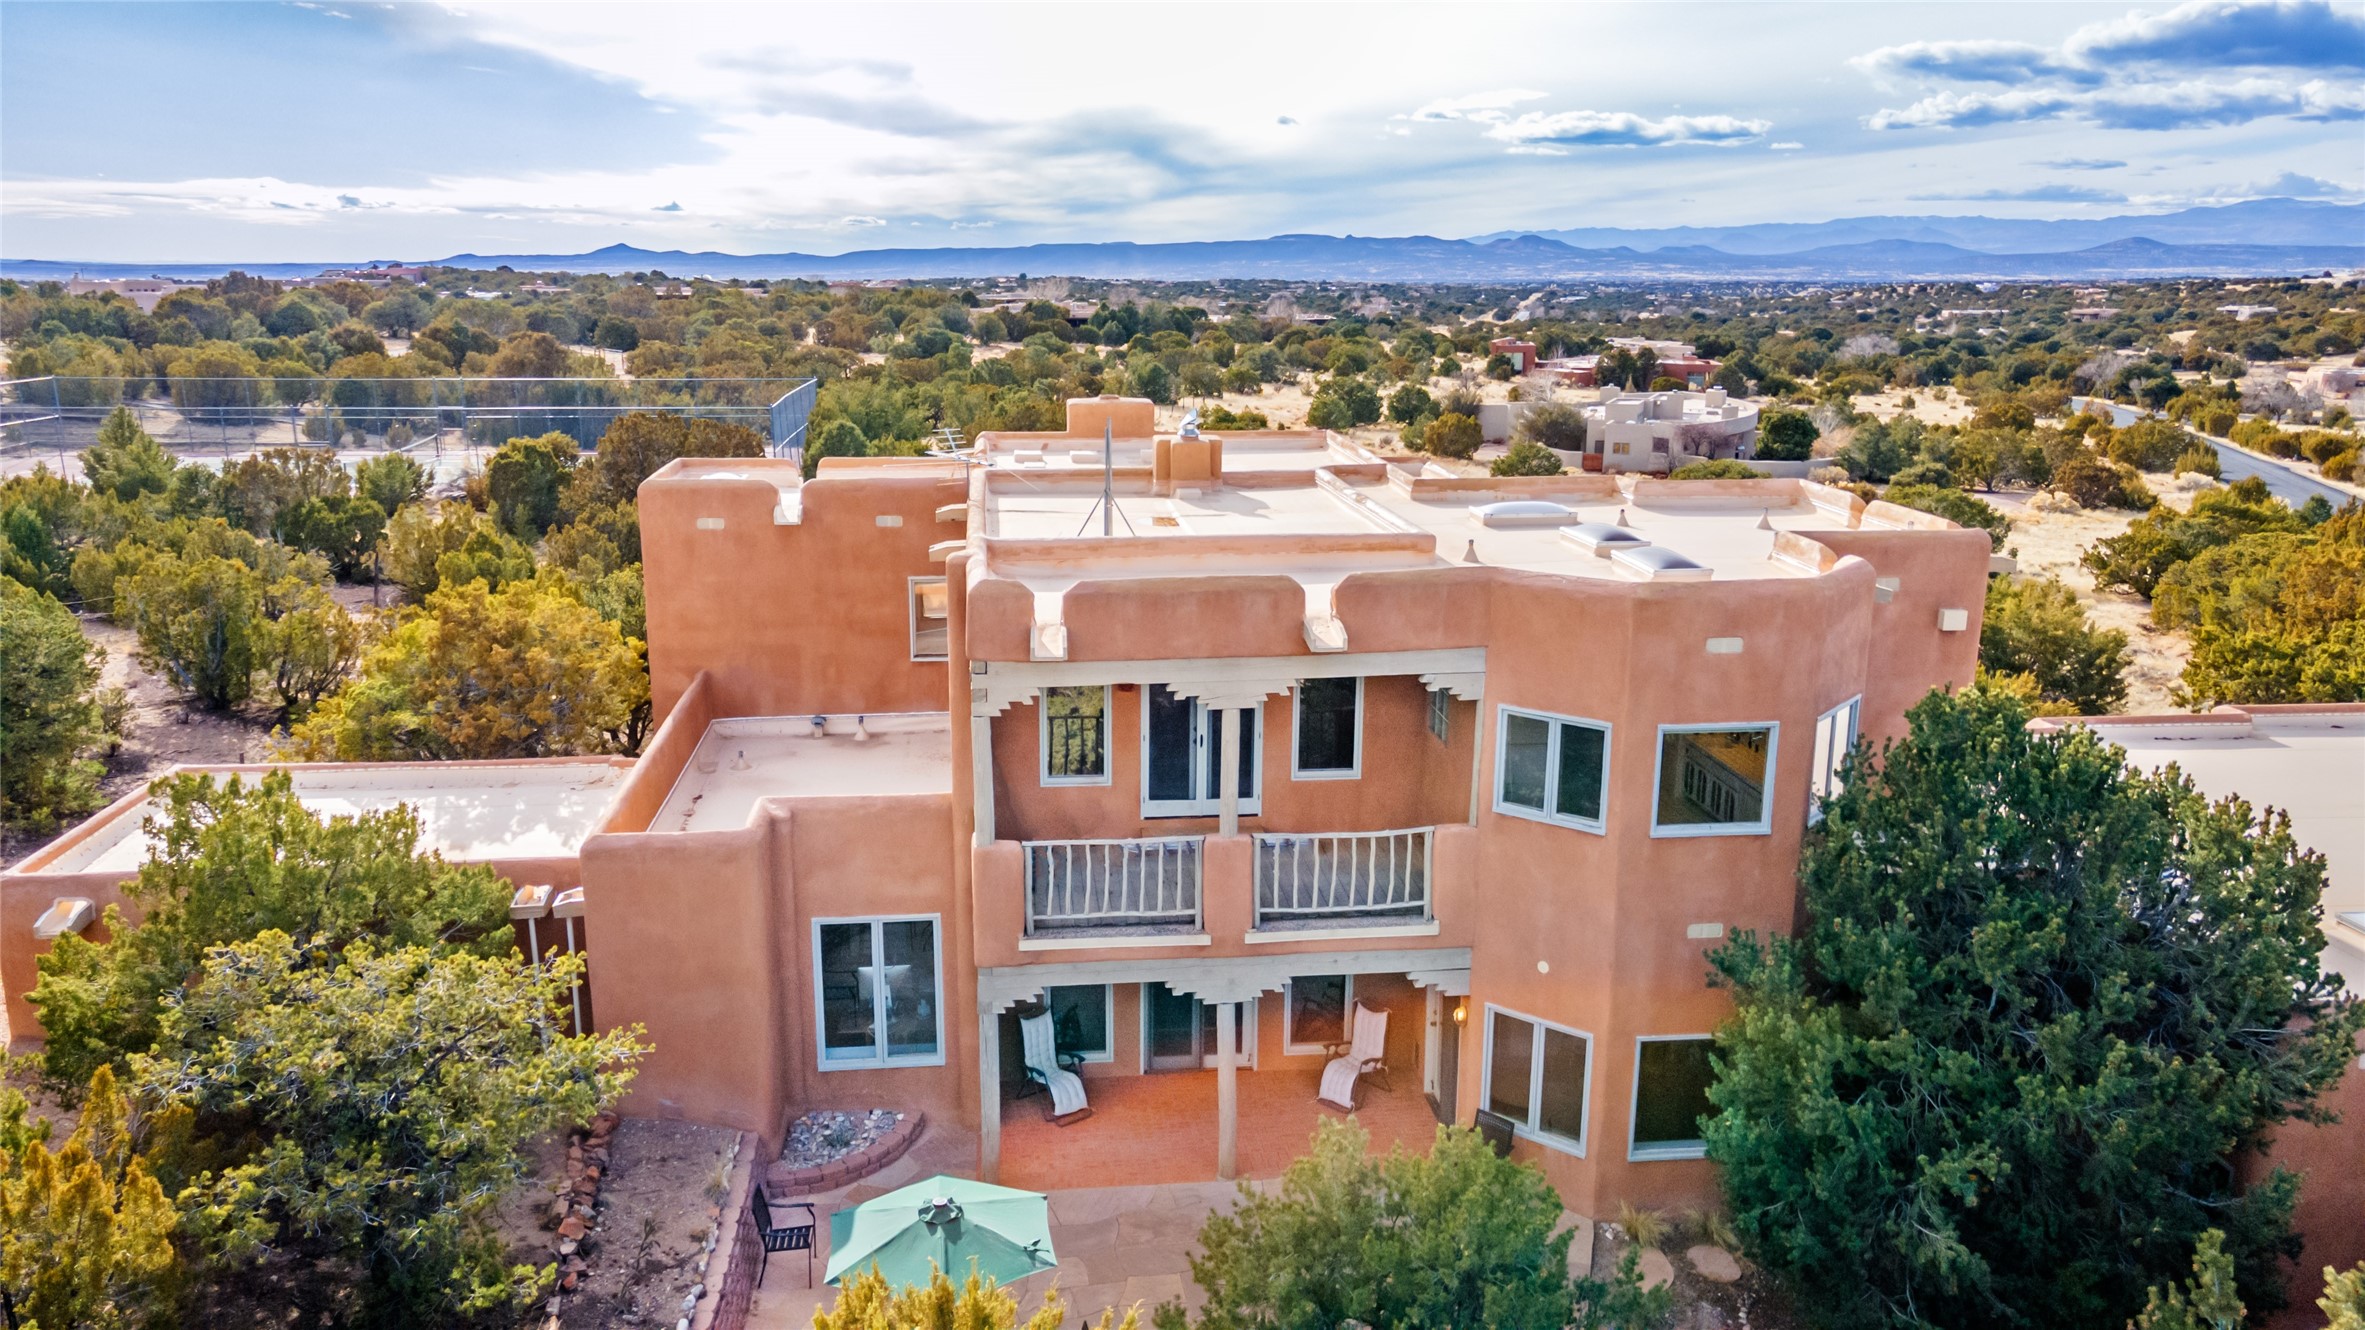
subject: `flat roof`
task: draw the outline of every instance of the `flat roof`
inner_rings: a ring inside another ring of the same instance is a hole
[[[457,861],[568,857],[597,828],[631,770],[628,761],[554,761],[509,763],[410,762],[406,763],[181,768],[254,778],[273,769],[289,772],[299,802],[318,815],[348,817],[409,804],[423,821],[422,847]],[[19,871],[43,873],[136,872],[150,854],[145,794],[84,837]]]
[[[1646,575],[1572,542],[1562,532],[1589,523],[1622,526],[1653,546],[1670,549],[1723,580],[1813,577],[1817,569],[1775,554],[1777,533],[1829,531],[1858,525],[1845,508],[1813,502],[1812,487],[1794,480],[1745,481],[1747,492],[1627,491],[1597,478],[1553,493],[1453,486],[1449,477],[1338,475],[1327,472],[1303,485],[1183,486],[1171,495],[1153,495],[1139,478],[1117,483],[1115,536],[1152,541],[1180,537],[1307,537],[1303,551],[1261,542],[1229,552],[1177,546],[1175,557],[1030,557],[992,549],[991,541],[1063,542],[1101,537],[1101,484],[1046,475],[1009,474],[998,469],[987,478],[984,532],[990,570],[1050,591],[1087,579],[1249,572],[1326,571],[1329,582],[1355,571],[1478,563],[1593,580],[1643,581]],[[1566,513],[1553,521],[1490,526],[1482,510],[1501,502],[1537,500],[1558,504]],[[1384,550],[1323,553],[1321,538],[1391,534],[1433,537]]]
[[[759,801],[767,798],[947,794],[952,790],[950,721],[945,713],[824,716],[825,733],[816,736],[812,716],[725,718],[712,721],[648,830],[652,832],[691,832],[738,829],[747,825]]]
[[[2130,763],[2150,771],[2174,763],[2205,793],[2213,797],[2238,795],[2257,807],[2271,806],[2289,814],[2295,839],[2325,856],[2327,867],[2324,907],[2327,933],[2333,944],[2326,959],[2354,984],[2365,983],[2365,706],[2228,709],[2200,715],[2096,718],[2095,732],[2126,750]]]

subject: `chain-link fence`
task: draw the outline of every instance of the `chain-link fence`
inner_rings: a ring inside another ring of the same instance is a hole
[[[635,412],[675,414],[742,424],[766,436],[775,455],[799,456],[818,385],[812,378],[590,378],[96,377],[48,376],[0,381],[0,454],[75,453],[94,442],[100,424],[118,405],[132,409],[146,431],[175,453],[228,455],[265,447],[309,445],[342,449],[493,446],[516,436],[560,432],[591,448],[617,415]]]

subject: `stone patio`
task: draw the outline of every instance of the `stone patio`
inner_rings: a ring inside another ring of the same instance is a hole
[[[1048,1189],[1049,1218],[1057,1268],[1017,1284],[1022,1319],[1040,1307],[1044,1293],[1056,1285],[1067,1305],[1069,1325],[1092,1325],[1105,1309],[1141,1306],[1146,1330],[1148,1312],[1162,1301],[1178,1298],[1195,1311],[1204,1298],[1191,1279],[1189,1261],[1206,1218],[1233,1205],[1239,1193],[1233,1182],[1194,1181]],[[814,1265],[816,1279],[827,1266],[830,1217],[835,1212],[937,1174],[975,1176],[976,1135],[931,1121],[921,1139],[901,1158],[859,1183],[812,1195],[819,1224]],[[809,1330],[815,1309],[834,1299],[832,1287],[807,1288],[802,1253],[775,1254],[747,1324],[748,1330]],[[1594,1226],[1581,1216],[1563,1212],[1562,1226],[1577,1229],[1570,1256],[1572,1270],[1590,1269]],[[1368,1124],[1380,1148],[1411,1132],[1409,1115],[1396,1103],[1398,1122]],[[1274,1174],[1304,1148],[1302,1137],[1295,1153],[1258,1160]],[[1277,1185],[1269,1175],[1248,1185],[1267,1190]],[[1124,1177],[1130,1170],[1115,1165],[1103,1176]],[[1024,1103],[1005,1110],[1012,1116],[1032,1110]],[[1422,1097],[1398,1094],[1427,1112]],[[1005,1183],[1029,1186],[1006,1176]]]
[[[1034,1313],[1048,1288],[1059,1287],[1071,1320],[1096,1321],[1103,1309],[1140,1305],[1145,1314],[1159,1302],[1178,1297],[1195,1309],[1200,1297],[1189,1277],[1189,1258],[1207,1216],[1231,1204],[1237,1189],[1231,1183],[1203,1182],[1060,1190],[1048,1194],[1053,1246],[1060,1260],[1056,1269],[1018,1284],[1022,1316]],[[819,1222],[814,1267],[816,1275],[827,1266],[830,1217],[836,1211],[937,1174],[974,1175],[976,1155],[975,1135],[931,1124],[926,1134],[903,1158],[854,1185],[812,1195]],[[778,1254],[756,1295],[747,1330],[809,1330],[815,1309],[835,1298],[832,1287],[807,1288],[802,1254]]]

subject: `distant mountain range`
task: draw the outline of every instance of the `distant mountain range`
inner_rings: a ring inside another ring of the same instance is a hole
[[[1470,239],[1288,235],[1255,240],[1147,244],[1110,242],[983,248],[881,249],[834,255],[654,251],[620,244],[580,254],[464,254],[420,261],[450,267],[548,272],[662,271],[672,277],[869,279],[994,277],[1020,274],[1139,280],[1279,279],[1489,283],[1564,280],[1735,280],[1832,281],[1990,279],[2038,280],[2273,275],[2365,267],[2365,206],[2276,199],[2145,216],[2053,221],[1955,217],[1870,217],[1815,223],[1638,231],[1603,228],[1509,232]],[[294,277],[357,264],[139,264],[0,259],[0,275],[28,279],[116,276],[211,277],[236,268],[261,276]]]

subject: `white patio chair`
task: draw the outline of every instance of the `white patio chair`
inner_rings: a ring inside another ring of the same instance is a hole
[[[1089,1110],[1084,1085],[1077,1073],[1062,1066],[1056,1050],[1053,1017],[1046,1010],[1020,1020],[1024,1062],[1029,1077],[1046,1088],[1051,1096],[1052,1116],[1056,1119],[1065,1119]]]
[[[1388,1013],[1359,1003],[1354,1005],[1351,1043],[1329,1045],[1334,1055],[1324,1068],[1317,1099],[1347,1111],[1354,1111],[1359,1078],[1372,1073],[1385,1081],[1385,1047]]]

